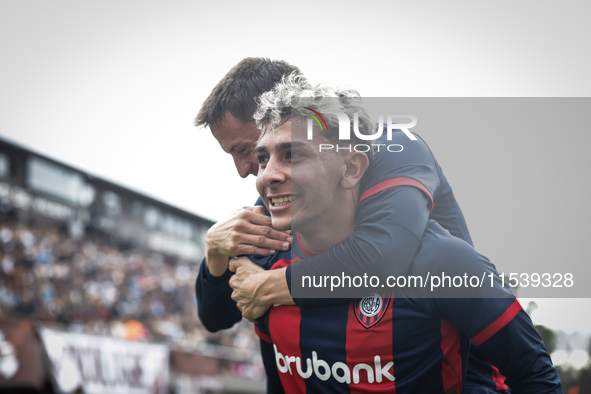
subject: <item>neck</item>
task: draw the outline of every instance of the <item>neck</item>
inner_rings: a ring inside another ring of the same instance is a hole
[[[356,216],[356,208],[358,197],[358,187],[348,192],[341,201],[341,203],[336,203],[329,218],[323,217],[321,223],[311,223],[300,227],[299,232],[301,241],[306,248],[316,252],[321,252],[331,247],[346,238],[354,232]]]

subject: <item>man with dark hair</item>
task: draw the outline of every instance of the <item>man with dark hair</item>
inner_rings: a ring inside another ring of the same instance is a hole
[[[405,146],[404,155],[383,151],[377,154],[373,164],[364,177],[361,192],[369,196],[358,210],[355,231],[351,236],[319,254],[278,270],[265,271],[242,282],[242,288],[235,292],[236,304],[229,298],[233,291],[228,282],[233,273],[228,270],[228,257],[240,255],[260,255],[250,257],[255,261],[280,250],[288,250],[292,240],[288,234],[273,229],[263,207],[245,207],[235,212],[230,218],[215,225],[209,230],[206,239],[206,258],[201,268],[196,285],[199,315],[205,327],[212,331],[229,328],[243,315],[252,320],[258,318],[273,304],[291,305],[296,304],[301,308],[346,302],[338,299],[292,299],[290,285],[301,283],[301,277],[331,275],[338,271],[354,275],[372,271],[396,276],[405,274],[419,247],[421,237],[430,219],[434,219],[452,234],[472,244],[465,221],[448,182],[426,144],[420,138]],[[243,177],[259,172],[253,150],[260,133],[251,121],[253,112],[252,107],[259,91],[249,81],[253,80],[264,85],[263,91],[297,69],[282,62],[286,74],[278,76],[278,63],[270,60],[249,58],[236,65],[213,90],[196,120],[197,124],[209,124],[213,134],[224,150],[232,155],[239,174]],[[478,358],[471,362],[474,370],[479,370],[473,380],[485,380],[491,392],[506,390],[502,377],[493,366]],[[402,140],[389,142],[409,142],[402,133]]]
[[[214,136],[220,143],[223,150],[232,155],[237,169],[241,177],[245,178],[251,174],[256,175],[258,166],[254,157],[252,140],[256,141],[259,132],[252,123],[252,116],[256,110],[257,104],[255,99],[263,93],[272,89],[274,85],[286,75],[293,73],[299,73],[299,69],[283,61],[276,61],[264,58],[254,58],[250,57],[244,59],[232,68],[226,75],[214,88],[203,104],[195,120],[195,126],[210,127]]]

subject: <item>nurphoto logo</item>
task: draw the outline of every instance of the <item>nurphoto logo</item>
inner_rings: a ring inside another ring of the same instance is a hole
[[[375,141],[381,138],[386,130],[386,140],[391,141],[393,130],[400,130],[411,140],[415,141],[418,139],[408,130],[417,125],[417,120],[416,116],[409,114],[388,114],[386,117],[388,123],[384,124],[384,115],[378,115],[377,128],[376,133],[372,134],[362,134],[359,130],[359,118],[358,113],[355,113],[353,119],[353,131],[358,139],[365,141]],[[403,146],[399,144],[388,144],[373,143],[371,144],[363,144],[347,145],[319,144],[319,151],[336,149],[337,152],[341,150],[364,152],[368,152],[371,148],[379,152],[381,147],[385,147],[390,152],[402,152]],[[332,114],[337,117],[339,125],[339,141],[351,141],[351,121],[348,115],[342,111],[334,110],[325,110],[324,113]],[[317,111],[308,107],[304,107],[311,112],[306,114],[311,117],[307,120],[307,140],[313,140],[313,130],[314,120],[322,130],[330,131],[323,115]],[[407,123],[395,123],[394,120],[399,120],[406,119]]]

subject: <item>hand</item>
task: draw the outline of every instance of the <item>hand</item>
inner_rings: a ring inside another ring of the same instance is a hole
[[[276,273],[275,271],[268,271],[253,263],[246,257],[232,258],[229,263],[230,270],[236,273],[230,279],[229,284],[234,290],[231,296],[236,303],[243,316],[250,321],[254,322],[268,310],[272,304],[265,301],[261,294],[263,283]]]
[[[265,215],[264,207],[258,206],[256,207],[244,207],[234,212],[228,219],[217,223],[208,230],[206,238],[206,261],[211,274],[215,276],[221,276],[226,270],[228,266],[228,261],[227,257],[247,254],[268,256],[278,250],[289,250],[293,239],[288,232],[283,232],[273,229],[271,225],[271,218]]]

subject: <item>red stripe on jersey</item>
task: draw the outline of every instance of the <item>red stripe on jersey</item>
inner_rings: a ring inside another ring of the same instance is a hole
[[[270,268],[271,270],[276,269],[284,268],[293,263],[296,263],[302,260],[301,258],[297,257],[292,260],[284,259],[279,260]],[[268,343],[273,343],[270,337],[259,330],[257,326],[255,324],[254,329],[255,327],[255,333],[264,341]],[[298,328],[299,330],[299,326],[298,324]],[[298,337],[299,339],[299,334]]]
[[[263,333],[259,330],[257,326],[254,326],[255,330],[255,333],[264,341],[270,343],[272,343],[271,338],[267,335]]]
[[[307,367],[302,359],[300,347],[300,325],[301,319],[300,308],[296,306],[280,306],[276,307],[272,307],[269,316],[269,330],[272,340],[275,345],[275,359],[282,385],[286,394],[298,394],[306,392],[306,387],[304,379],[299,375],[297,359],[299,361],[299,368],[304,374],[308,372]],[[274,333],[279,333],[279,338],[275,338]]]
[[[522,308],[517,299],[514,300],[514,301],[507,309],[504,313],[479,333],[470,339],[477,345],[480,345],[490,338],[499,331],[513,319],[519,312]]]
[[[293,260],[283,259],[279,260],[275,263],[274,263],[270,270],[273,270],[283,268],[295,263],[302,261],[302,259],[301,258],[296,256]]]
[[[462,365],[460,339],[460,329],[447,319],[441,319],[441,332],[442,336],[441,341],[441,349],[443,353],[442,368],[442,378],[445,392],[462,393]]]
[[[361,195],[359,202],[360,203],[365,199],[387,189],[400,186],[411,186],[416,188],[420,190],[427,195],[430,201],[431,205],[431,211],[433,210],[434,204],[433,198],[431,192],[420,182],[414,179],[405,177],[400,177],[398,178],[394,178],[383,181],[377,184],[366,191]]]
[[[509,388],[505,383],[506,377],[500,373],[500,372],[485,356],[485,361],[491,366],[492,370],[492,378],[496,385],[496,390],[499,391],[504,391],[509,390]]]
[[[370,329],[366,329],[356,318],[355,303],[351,303],[349,307],[346,336],[346,363],[351,374],[349,386],[350,394],[365,393],[396,393],[395,382],[390,380],[384,373],[394,376],[394,365],[387,365],[393,361],[392,303],[389,304],[386,314],[379,323]],[[372,369],[371,376],[366,368],[355,371],[355,366],[361,363],[366,364]],[[380,367],[385,373],[376,371]],[[354,381],[356,375],[359,379],[357,383]]]
[[[302,365],[304,362],[301,356],[300,343],[300,327],[301,315],[299,307],[295,306],[280,306],[271,308],[269,316],[269,332],[280,333],[281,337],[288,340],[281,341],[275,350],[275,354],[276,366],[279,362],[281,367],[286,369],[285,373],[280,372],[279,374],[285,393],[306,393],[305,382],[298,372],[298,368],[295,360],[300,359],[300,367],[303,373],[307,373],[307,365]],[[279,260],[270,268],[271,270],[283,268],[303,260],[297,256],[291,260],[285,259]],[[270,343],[278,343],[275,337],[271,334]]]

